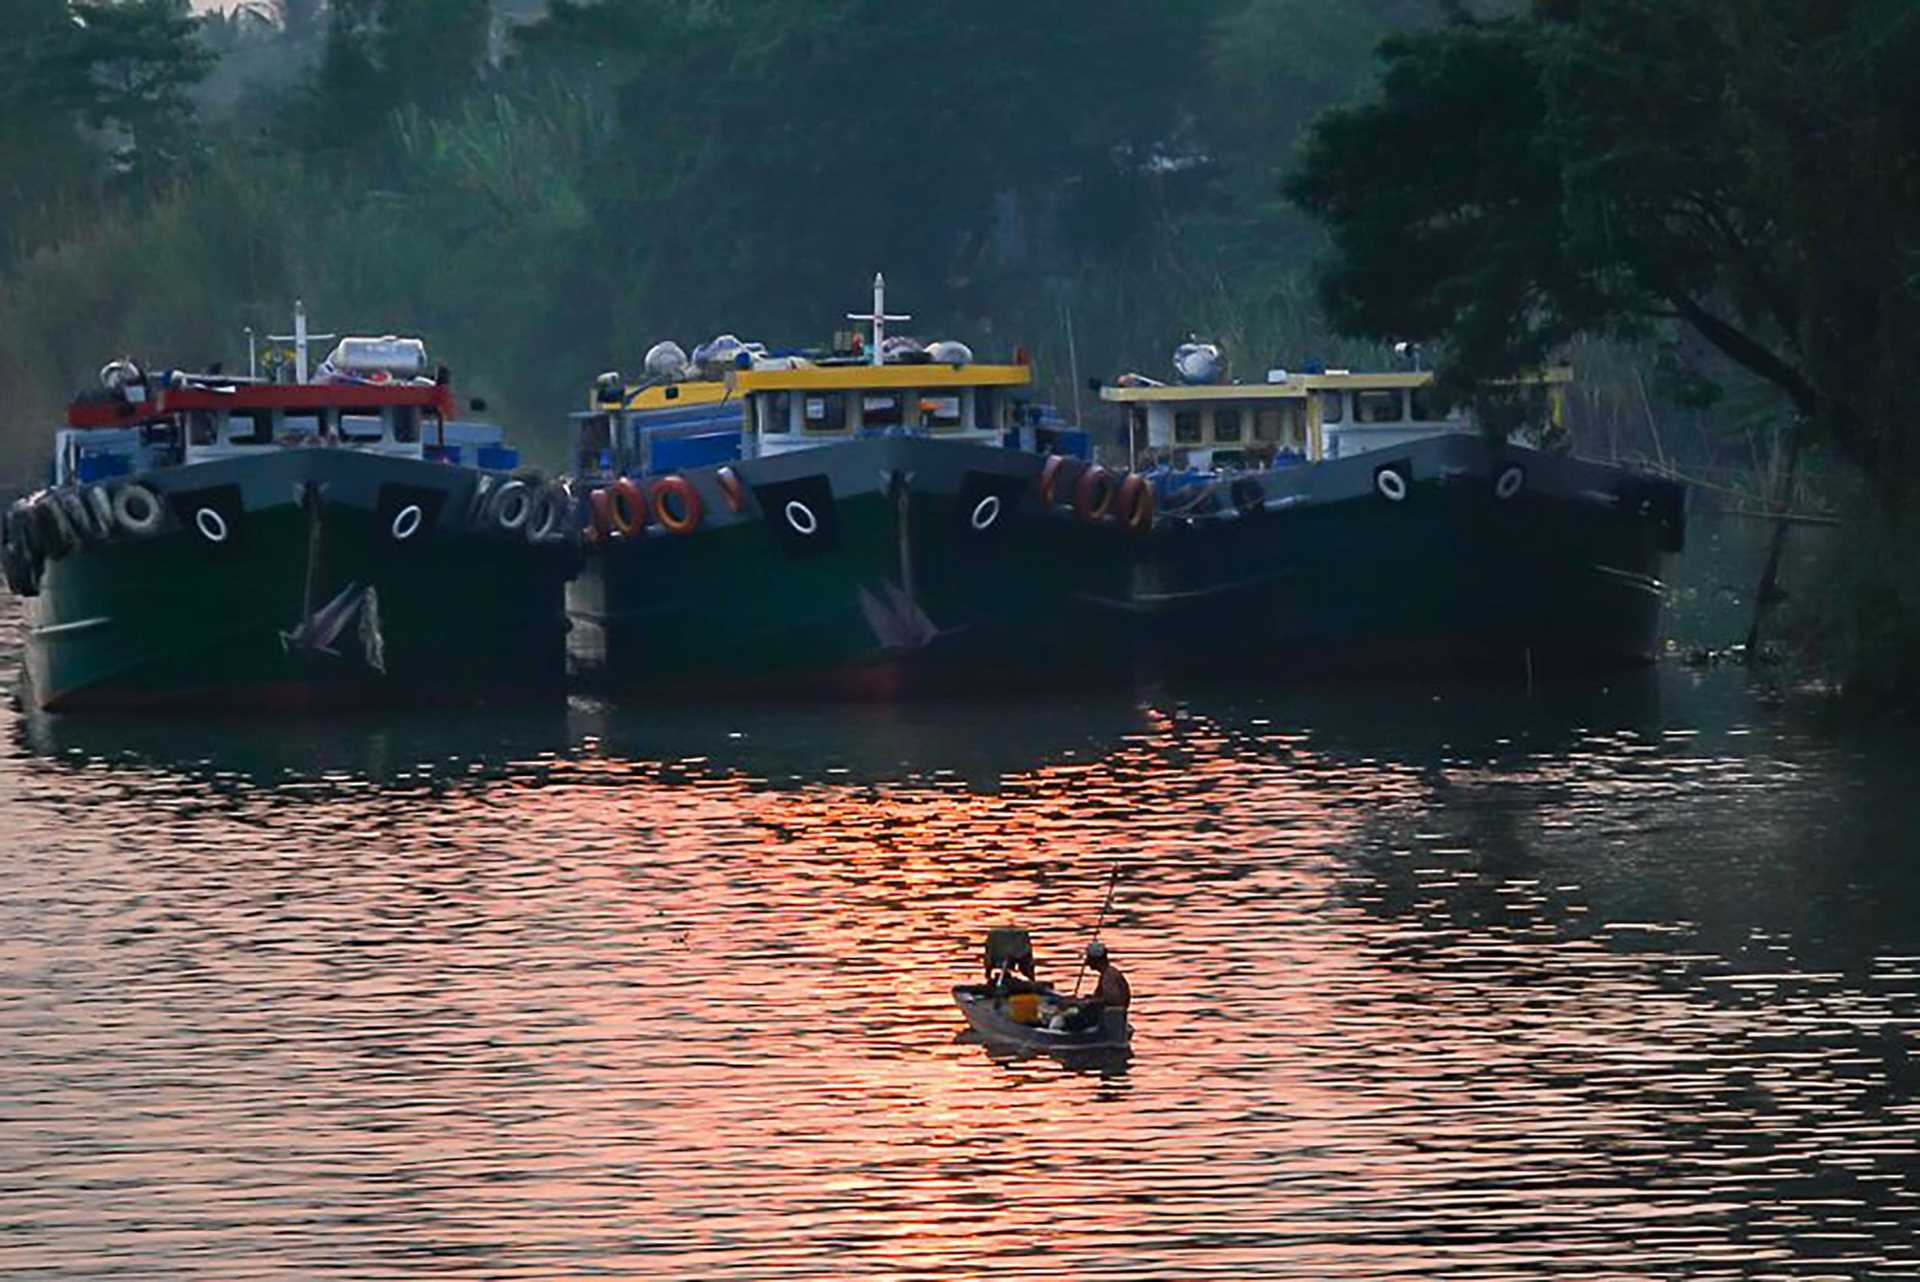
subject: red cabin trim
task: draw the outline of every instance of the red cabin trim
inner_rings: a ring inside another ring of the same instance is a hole
[[[201,386],[149,388],[149,400],[136,403],[113,397],[73,401],[68,408],[67,425],[77,428],[122,428],[153,422],[183,411],[303,410],[340,409],[371,411],[397,406],[415,406],[437,411],[444,420],[456,416],[451,390],[443,385],[344,384],[236,384],[230,392]]]

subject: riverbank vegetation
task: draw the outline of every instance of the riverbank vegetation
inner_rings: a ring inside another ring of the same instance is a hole
[[[1311,126],[1287,193],[1331,234],[1321,298],[1333,325],[1352,336],[1417,336],[1433,348],[1446,385],[1461,396],[1536,366],[1577,339],[1607,336],[1650,354],[1670,399],[1708,403],[1732,387],[1759,385],[1782,424],[1769,506],[1784,512],[1810,457],[1837,464],[1850,519],[1824,593],[1796,618],[1798,634],[1841,661],[1855,693],[1876,698],[1914,692],[1920,631],[1912,505],[1920,493],[1920,440],[1910,413],[1920,367],[1920,123],[1920,8],[1905,0],[1800,5],[1774,0],[1540,0],[1522,12],[1487,18],[1456,8],[1445,23],[1384,42],[1380,86],[1363,101],[1328,112]],[[1780,521],[1762,578],[1749,654],[1764,633],[1789,524]]]
[[[523,429],[557,424],[598,370],[627,366],[663,336],[690,345],[723,330],[776,343],[823,342],[881,269],[920,333],[961,335],[984,350],[1030,349],[1062,402],[1086,401],[1085,379],[1144,362],[1159,368],[1191,330],[1221,336],[1256,377],[1269,359],[1335,359],[1345,348],[1320,328],[1305,275],[1316,233],[1276,197],[1273,174],[1311,113],[1363,86],[1381,34],[1435,19],[1433,0],[1363,0],[1331,18],[1308,0],[1211,0],[1180,6],[1066,0],[1039,23],[1029,7],[993,0],[955,11],[860,0],[801,6],[774,0],[566,0],[531,13],[477,0],[347,0],[245,9],[195,26],[180,0],[26,0],[33,12],[3,39],[28,73],[8,98],[0,245],[0,385],[8,389],[5,468],[33,469],[42,425],[108,355],[245,364],[242,326],[279,333],[299,295],[322,328],[422,331],[460,379]],[[106,40],[105,17],[140,35]]]
[[[1062,0],[1043,16],[1004,0],[947,8],[848,0],[812,5],[754,0],[278,0],[196,17],[182,0],[20,0],[0,42],[12,75],[0,96],[0,478],[30,480],[65,399],[109,357],[244,367],[243,327],[280,333],[300,296],[322,329],[416,332],[522,436],[552,435],[598,370],[635,367],[648,344],[730,331],[776,343],[821,341],[881,268],[918,332],[1033,353],[1056,402],[1095,419],[1088,378],[1161,369],[1190,333],[1222,340],[1241,378],[1312,362],[1378,364],[1412,341],[1462,390],[1558,351],[1581,368],[1571,424],[1576,449],[1693,476],[1706,503],[1742,510],[1842,503],[1901,547],[1915,448],[1901,415],[1916,313],[1914,92],[1896,72],[1915,52],[1913,5],[1899,0],[1806,7],[1779,0],[1485,0],[1203,0],[1181,5]],[[1885,584],[1861,594],[1920,620],[1909,591]],[[1844,610],[1807,611],[1799,632],[1818,646]]]

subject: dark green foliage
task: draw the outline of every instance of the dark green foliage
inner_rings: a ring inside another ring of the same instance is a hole
[[[194,128],[211,164],[166,166],[164,193],[144,206],[120,192],[75,103],[46,114],[76,177],[64,186],[44,153],[27,162],[37,219],[6,215],[21,257],[0,271],[0,382],[39,417],[15,457],[31,457],[46,414],[111,351],[184,362],[245,359],[238,327],[282,329],[295,295],[329,328],[416,330],[525,434],[536,425],[557,430],[594,371],[633,364],[661,336],[693,343],[723,328],[776,343],[822,341],[881,269],[921,333],[956,335],[995,355],[1026,344],[1062,403],[1084,393],[1081,377],[1134,367],[1162,371],[1171,347],[1193,330],[1224,338],[1243,370],[1349,356],[1325,335],[1301,282],[1309,224],[1271,199],[1274,164],[1310,111],[1366,76],[1366,50],[1390,21],[1429,17],[1430,0],[1362,0],[1333,14],[1309,0],[1204,0],[1194,5],[1066,0],[1042,13],[1002,0],[957,9],[848,0],[805,6],[766,0],[563,0],[530,26],[501,29],[489,15],[528,8],[479,0],[338,0],[260,5],[251,15],[204,25],[201,43],[227,55]],[[184,78],[205,56],[170,39]],[[84,218],[57,215],[58,191],[83,204]],[[64,20],[60,0],[22,0]]]
[[[518,38],[523,72],[589,77],[613,92],[621,145],[598,193],[601,217],[652,231],[648,284],[692,308],[696,325],[751,323],[790,333],[820,327],[823,298],[855,297],[873,269],[890,266],[915,302],[970,319],[993,311],[1008,270],[1032,271],[1024,260],[1056,215],[1064,235],[1099,254],[1123,253],[1154,225],[1152,162],[1193,103],[1191,76],[1174,73],[1179,60],[1143,54],[1186,46],[1197,59],[1206,7],[1176,14],[1170,6],[1071,0],[1036,24],[1026,6],[995,0],[961,9],[858,0],[808,7],[763,0],[709,6],[646,0],[613,0],[597,6],[558,5],[551,18]]]
[[[1911,580],[1915,527],[1907,511],[1920,487],[1920,438],[1910,414],[1920,360],[1920,122],[1920,5],[1904,0],[1538,0],[1525,15],[1487,21],[1458,11],[1443,28],[1383,44],[1384,81],[1371,101],[1327,113],[1309,134],[1287,193],[1323,221],[1334,242],[1322,293],[1334,323],[1358,335],[1427,339],[1442,358],[1450,385],[1465,390],[1527,370],[1580,334],[1653,338],[1660,386],[1683,405],[1709,405],[1730,367],[1767,383],[1790,414],[1773,497],[1785,498],[1806,447],[1825,445],[1859,471],[1867,497],[1843,546],[1860,561],[1827,581],[1850,585],[1806,619],[1859,690],[1912,689],[1920,615]],[[1687,333],[1712,345],[1720,360],[1679,359]]]
[[[52,106],[72,109],[88,127],[112,133],[115,164],[136,184],[149,187],[170,180],[195,158],[189,91],[207,75],[213,57],[199,42],[186,0],[74,0],[59,32],[33,61],[33,75]]]
[[[65,37],[66,12],[63,0],[16,0],[5,23],[0,23],[0,62],[10,73],[0,77],[0,271],[25,247],[40,240],[58,220],[57,207],[75,198],[89,185],[92,166],[80,139],[77,118],[54,99],[55,78],[51,72],[53,50]]]
[[[1579,332],[1641,336],[1671,321],[1690,326],[1730,360],[1772,383],[1807,423],[1863,467],[1903,476],[1920,457],[1896,403],[1910,398],[1920,245],[1920,121],[1910,72],[1920,51],[1920,9],[1876,0],[1806,5],[1779,0],[1540,0],[1528,16],[1486,21],[1459,13],[1443,28],[1386,42],[1382,90],[1373,101],[1327,113],[1310,132],[1288,194],[1324,221],[1335,243],[1323,294],[1334,322],[1357,334],[1433,341],[1457,386],[1518,373]]]
[[[446,113],[477,87],[486,64],[492,17],[490,0],[333,0],[328,7],[328,26],[324,52],[310,93],[298,101],[289,116],[289,135],[304,149],[348,159],[380,154],[383,131],[395,112],[407,107],[435,114]]]

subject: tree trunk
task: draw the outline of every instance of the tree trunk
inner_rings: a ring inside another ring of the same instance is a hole
[[[1787,533],[1792,523],[1789,519],[1793,489],[1805,431],[1805,422],[1797,418],[1790,427],[1786,463],[1777,476],[1773,501],[1774,521],[1768,551],[1754,599],[1752,620],[1745,640],[1744,655],[1746,664],[1751,667],[1757,663],[1764,624],[1781,596],[1778,579]]]

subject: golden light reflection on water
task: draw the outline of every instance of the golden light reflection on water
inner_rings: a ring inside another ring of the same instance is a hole
[[[1398,705],[1163,697],[1008,709],[724,711],[671,718],[582,704],[561,715],[454,717],[325,728],[151,727],[146,738],[73,726],[18,727],[0,778],[9,883],[0,915],[0,1256],[11,1273],[389,1274],[988,1277],[1807,1277],[1911,1274],[1920,1115],[1902,1059],[1920,986],[1913,875],[1851,848],[1835,795],[1912,806],[1846,756],[1777,726],[1677,727],[1656,698],[1491,712],[1463,698],[1420,696],[1417,731]],[[1068,984],[1112,864],[1122,875],[1107,936],[1139,993],[1135,1058],[1104,1073],[995,1057],[957,1037],[948,986],[973,978],[983,928],[1014,920],[1036,928],[1043,972]],[[1888,907],[1836,929],[1830,915],[1863,894]]]

